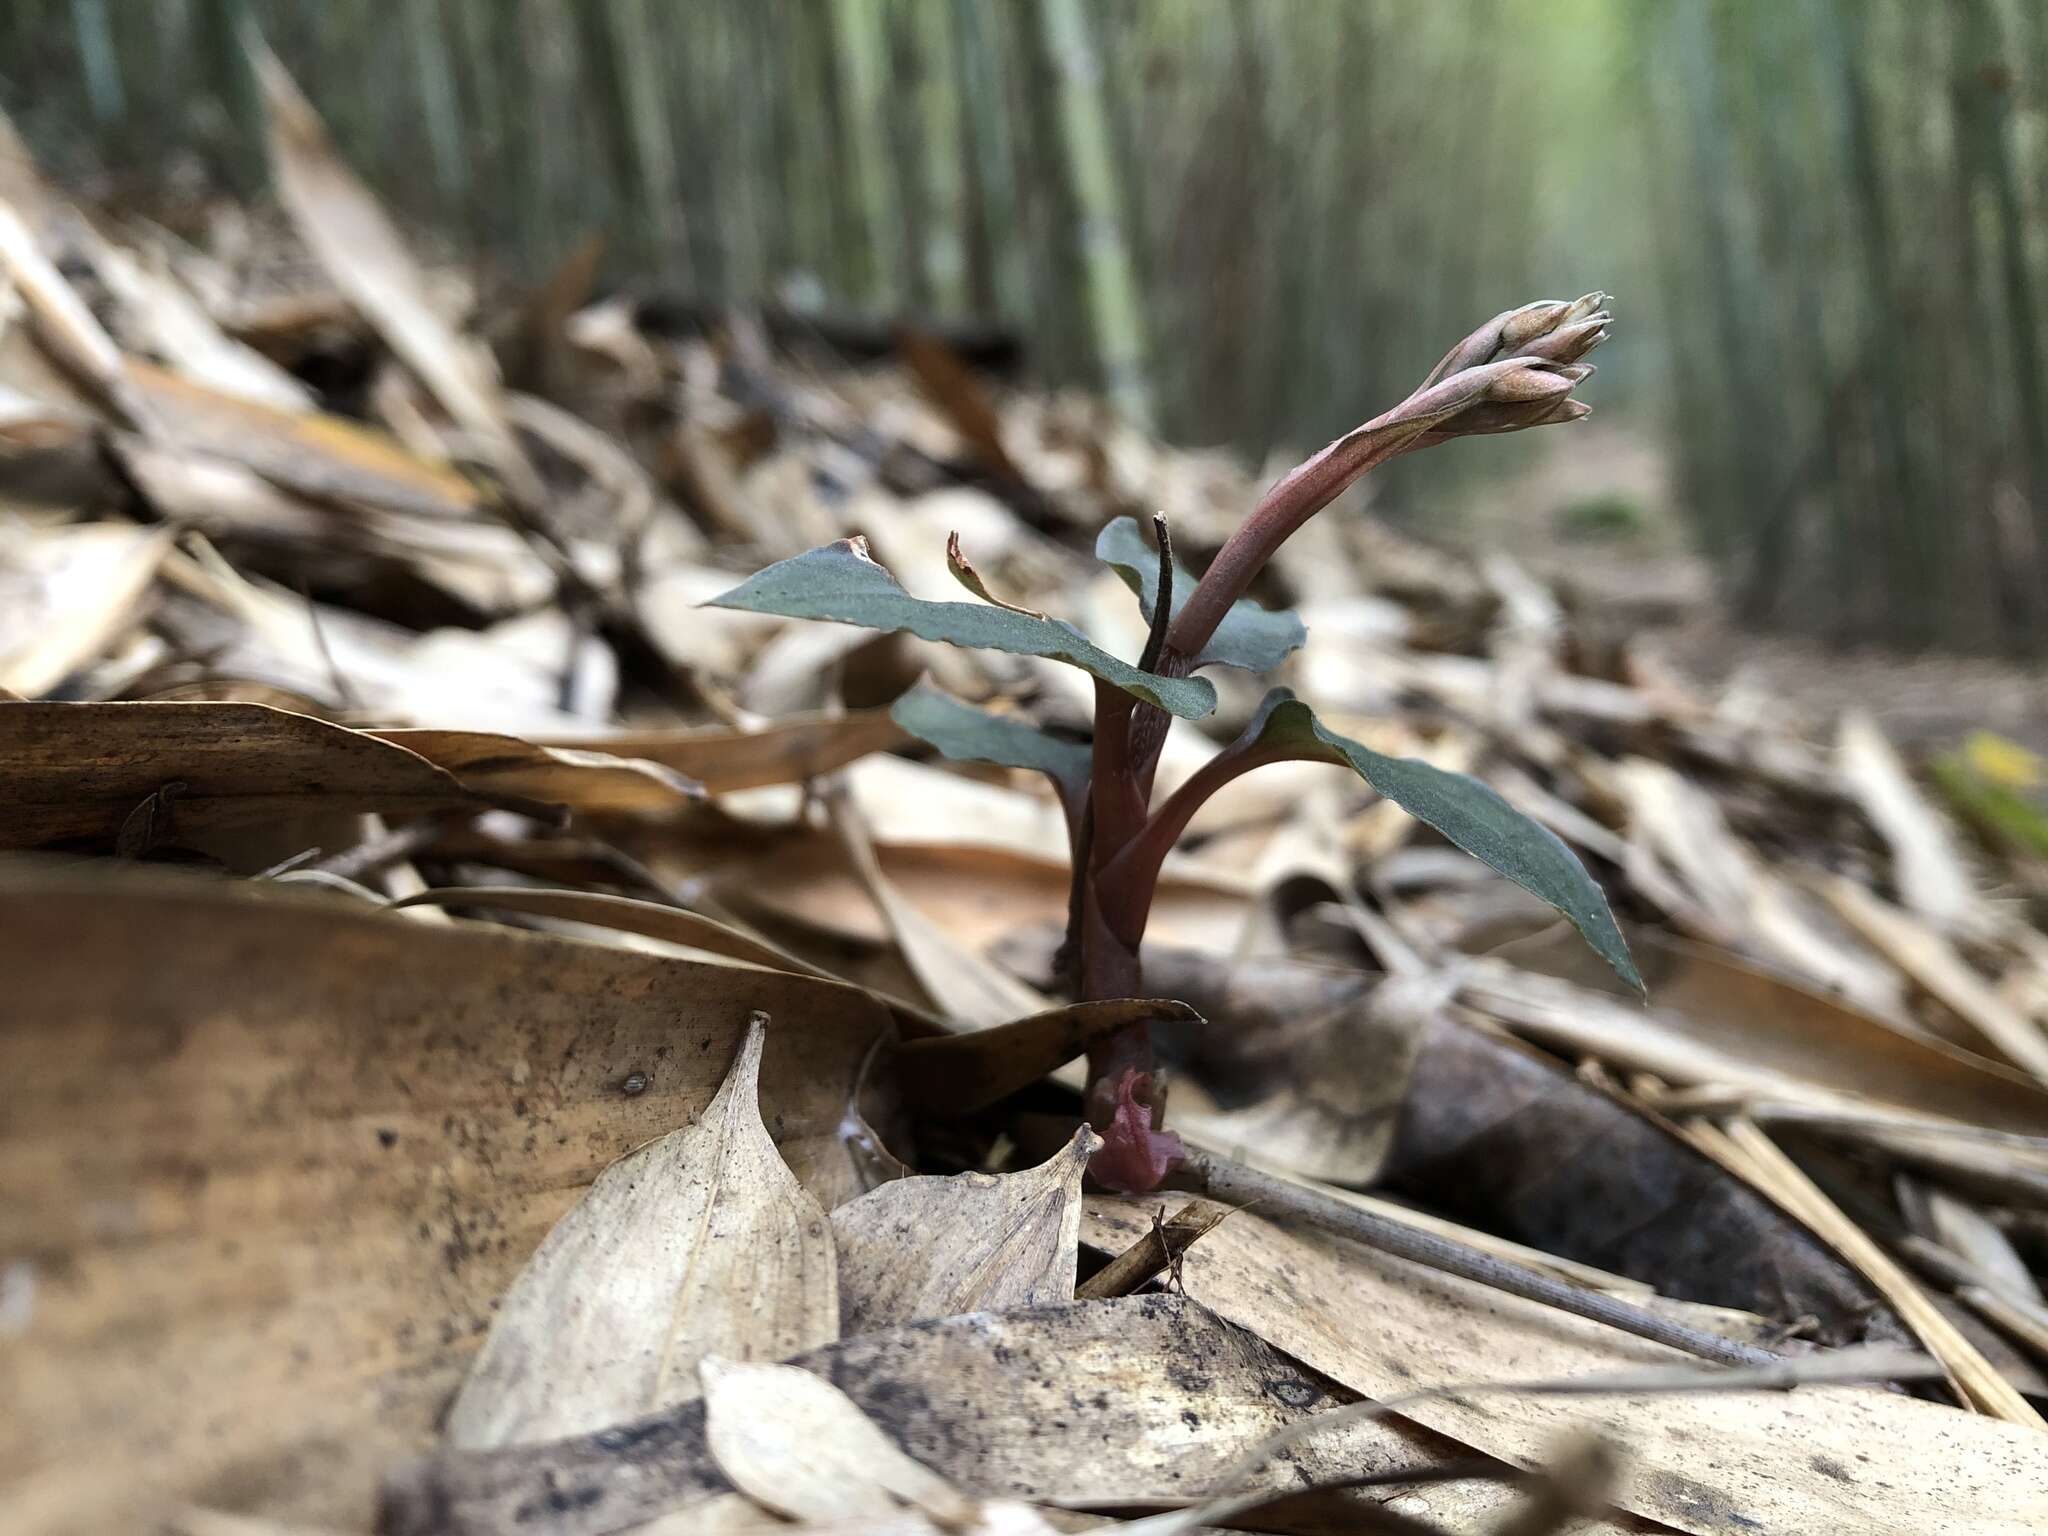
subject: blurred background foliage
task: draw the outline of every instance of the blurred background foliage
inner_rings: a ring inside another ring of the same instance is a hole
[[[2024,0],[689,0],[11,0],[0,11],[0,100],[51,169],[115,202],[168,218],[212,186],[257,196],[264,185],[254,103],[234,29],[252,17],[317,102],[349,158],[417,226],[511,279],[537,277],[594,228],[608,232],[610,278],[675,296],[829,312],[993,320],[1018,332],[1040,377],[1106,389],[1170,437],[1264,453],[1312,447],[1404,394],[1450,341],[1495,310],[1533,297],[1612,288],[1623,323],[1591,398],[1668,458],[1676,506],[1742,620],[1905,645],[2048,651],[2048,3]],[[1450,476],[1505,473],[1541,445],[1511,440],[1396,465],[1380,505],[1420,523],[1461,494]]]

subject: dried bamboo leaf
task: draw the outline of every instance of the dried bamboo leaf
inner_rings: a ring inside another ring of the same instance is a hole
[[[10,536],[0,552],[0,687],[22,697],[39,697],[94,660],[143,616],[143,601],[170,546],[170,532],[105,522]]]
[[[280,63],[250,27],[243,38],[263,96],[272,171],[280,199],[309,248],[335,284],[360,310],[460,427],[521,495],[538,485],[505,417],[500,381],[487,348],[456,333],[426,300],[424,278],[400,234],[373,196],[338,156],[318,115]]]
[[[8,278],[25,303],[36,338],[60,367],[117,413],[126,425],[142,430],[149,418],[126,374],[122,352],[39,245],[23,218],[10,203],[0,198],[0,275]]]
[[[757,730],[718,729],[663,731],[627,731],[538,738],[543,746],[600,751],[654,762],[704,785],[708,793],[721,794],[770,785],[795,783],[820,776],[870,754],[889,750],[908,741],[908,734],[890,718],[889,711],[878,709],[828,716],[787,718]]]
[[[1621,1448],[1625,1465],[1616,1499],[1622,1508],[1699,1536],[1810,1536],[1822,1532],[1949,1536],[2020,1536],[2048,1517],[2048,1437],[1916,1399],[1843,1388],[1812,1388],[1768,1397],[1673,1397],[1649,1413],[1627,1399],[1431,1400],[1403,1409],[1415,1421],[1522,1467],[1537,1466],[1560,1432],[1591,1429]],[[1425,1383],[1562,1377],[1683,1359],[1657,1346],[1310,1231],[1278,1227],[1253,1210],[1222,1223],[1186,1253],[1183,1272],[1188,1294],[1368,1398],[1387,1398]],[[1091,1244],[1119,1250],[1149,1230],[1152,1207],[1146,1202],[1090,1198],[1083,1235]]]
[[[699,1392],[697,1364],[708,1355],[778,1359],[837,1337],[839,1306],[832,1230],[819,1206],[789,1172],[763,1124],[756,1092],[768,1020],[757,1012],[725,1083],[697,1123],[630,1153],[599,1176],[579,1205],[554,1227],[510,1289],[448,1417],[447,1439],[464,1449],[531,1443],[591,1430],[687,1401]]]
[[[330,413],[293,413],[226,393],[136,359],[127,364],[134,386],[162,427],[164,437],[182,447],[241,465],[280,487],[310,496],[437,520],[472,517],[482,504],[478,489],[460,474],[418,458],[387,434]]]
[[[923,1319],[977,1311],[1007,1311],[1073,1301],[1083,1172],[1100,1139],[1084,1125],[1060,1153],[1037,1167],[1006,1175],[967,1173],[949,1177],[912,1177],[890,1181],[832,1212],[831,1221],[840,1254],[840,1328],[847,1337]]]
[[[472,886],[426,890],[393,905],[400,907],[423,905],[469,907],[527,913],[637,934],[778,970],[832,979],[819,969],[753,932],[682,908],[595,892],[515,886]]]
[[[0,848],[32,848],[76,840],[110,845],[133,810],[171,783],[181,784],[173,816],[179,832],[204,833],[305,811],[408,813],[480,807],[485,801],[447,772],[405,749],[318,719],[262,705],[228,702],[46,703],[0,703]]]
[[[709,1355],[702,1360],[705,1444],[717,1469],[741,1491],[787,1519],[820,1521],[853,1518],[887,1518],[907,1506],[952,1529],[970,1524],[976,1515],[975,1500],[909,1457],[846,1394],[821,1377],[799,1366],[735,1362]]]
[[[365,732],[406,749],[441,767],[475,792],[561,805],[585,814],[656,815],[670,813],[705,794],[702,786],[669,768],[649,760],[580,748],[543,746],[514,736],[486,732],[405,728]]]
[[[1571,936],[1560,932],[1512,942],[1493,953],[1519,969],[1505,972],[1484,961],[1465,971],[1461,997],[1520,1033],[1568,1054],[1595,1056],[1615,1066],[1646,1071],[1674,1084],[1710,1084],[1831,1103],[1848,1098],[2022,1134],[2048,1134],[2048,1091],[2020,1072],[1869,1012],[1849,1001],[1712,948],[1641,931],[1629,935],[1652,991],[1650,1008],[1616,998]],[[1577,984],[1561,990],[1552,979]]]
[[[1837,876],[1824,878],[1820,889],[1838,913],[1910,978],[1961,1017],[2004,1057],[2048,1083],[2048,1032],[2009,1003],[1975,973],[1944,937],[1910,914],[1893,907],[1859,885]]]
[[[762,1068],[762,1104],[787,1160],[827,1206],[861,1190],[837,1128],[866,1051],[891,1028],[888,1013],[850,989],[768,971],[637,954],[477,925],[426,928],[324,896],[138,872],[116,879],[15,861],[0,879],[0,1244],[9,1295],[32,1286],[32,1326],[6,1340],[11,1429],[0,1452],[0,1503],[9,1532],[87,1536],[125,1527],[110,1513],[141,1493],[223,1504],[251,1514],[368,1530],[376,1479],[394,1458],[425,1453],[497,1300],[552,1225],[608,1162],[704,1112],[753,1009],[775,1016]]]
[[[879,863],[864,820],[849,796],[842,791],[830,799],[831,817],[856,874],[874,902],[911,971],[937,1008],[965,1028],[985,1028],[1046,1010],[1046,999],[955,939],[897,888]]]
[[[1837,732],[1836,763],[1849,789],[1892,849],[1896,882],[1907,907],[1937,925],[1948,926],[1964,921],[1977,906],[1970,878],[1948,826],[1917,789],[1874,717],[1859,708],[1844,715]]]

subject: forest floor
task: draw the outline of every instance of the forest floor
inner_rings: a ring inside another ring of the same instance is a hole
[[[1655,437],[1629,425],[1600,423],[1543,445],[1542,456],[1514,480],[1486,487],[1458,511],[1448,542],[1505,551],[1586,611],[1635,627],[1650,657],[1705,689],[1748,688],[1779,704],[1789,726],[1822,733],[1850,705],[1870,709],[1899,744],[1917,753],[1942,749],[1973,730],[1987,729],[2048,753],[2048,662],[1940,653],[1906,655],[1872,646],[1837,647],[1818,637],[1757,630],[1734,617],[1718,597],[1710,564],[1689,546],[1665,454]],[[1603,505],[1633,515],[1625,524],[1598,518]]]

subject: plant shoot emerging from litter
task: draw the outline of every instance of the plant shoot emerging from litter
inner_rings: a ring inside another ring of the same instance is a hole
[[[1201,805],[1224,784],[1263,764],[1300,759],[1345,764],[1418,820],[1558,909],[1630,985],[1642,986],[1602,893],[1564,844],[1475,780],[1413,760],[1383,756],[1330,731],[1285,688],[1271,691],[1242,733],[1174,792],[1155,803],[1153,779],[1171,717],[1199,718],[1215,708],[1215,689],[1194,672],[1211,665],[1270,671],[1306,638],[1298,618],[1257,607],[1245,595],[1281,543],[1358,479],[1389,459],[1457,437],[1575,421],[1589,412],[1572,392],[1594,370],[1581,360],[1608,334],[1604,293],[1569,301],[1541,301],[1499,314],[1454,346],[1408,398],[1298,465],[1268,491],[1196,581],[1176,565],[1166,519],[1155,516],[1152,539],[1127,517],[1104,528],[1095,552],[1133,587],[1150,626],[1141,656],[1125,662],[1061,621],[1000,603],[953,545],[948,564],[977,602],[927,602],[912,597],[852,538],[775,564],[714,601],[719,606],[913,633],[925,639],[1058,659],[1094,677],[1093,743],[1079,746],[920,687],[896,705],[898,723],[949,757],[1035,769],[1050,776],[1067,815],[1074,874],[1063,967],[1082,1001],[1142,996],[1139,951],[1162,862]],[[1090,1050],[1087,1117],[1104,1139],[1090,1170],[1104,1186],[1134,1192],[1153,1190],[1184,1157],[1178,1137],[1162,1130],[1149,1026],[1141,1021]]]

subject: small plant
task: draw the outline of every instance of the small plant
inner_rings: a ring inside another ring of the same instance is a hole
[[[911,633],[929,640],[1056,659],[1081,668],[1096,679],[1093,745],[1071,743],[920,687],[894,707],[899,724],[949,757],[1041,770],[1053,780],[1067,817],[1074,874],[1064,965],[1080,1000],[1141,997],[1139,949],[1162,862],[1200,805],[1230,780],[1265,763],[1301,759],[1347,764],[1383,795],[1460,847],[1558,909],[1627,982],[1642,986],[1604,897],[1567,846],[1476,780],[1416,761],[1383,756],[1330,731],[1285,688],[1271,691],[1243,733],[1156,806],[1152,778],[1171,717],[1201,718],[1217,703],[1212,684],[1192,674],[1207,665],[1270,671],[1305,639],[1297,617],[1260,608],[1244,595],[1274,552],[1301,524],[1386,460],[1457,437],[1573,421],[1589,412],[1571,393],[1594,370],[1580,360],[1607,335],[1603,293],[1568,301],[1540,301],[1496,316],[1454,347],[1407,400],[1328,446],[1277,482],[1196,581],[1175,563],[1164,518],[1148,543],[1134,519],[1120,517],[1101,532],[1095,552],[1133,588],[1151,629],[1135,664],[1109,654],[1065,622],[1000,602],[950,542],[949,565],[980,602],[928,602],[911,597],[854,537],[775,564],[714,601],[715,606]],[[1087,1114],[1104,1139],[1090,1170],[1107,1187],[1134,1192],[1153,1190],[1184,1155],[1178,1137],[1159,1129],[1149,1028],[1141,1022],[1090,1051]]]

